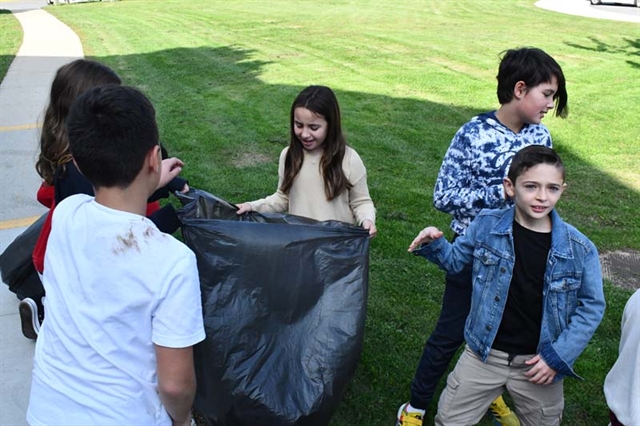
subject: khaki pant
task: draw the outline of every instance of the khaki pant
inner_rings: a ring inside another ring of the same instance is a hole
[[[491,351],[485,364],[466,346],[464,351],[454,369],[447,378],[447,385],[440,397],[435,423],[439,426],[467,426],[477,424],[487,411],[492,401],[507,390],[514,402],[516,412],[523,426],[560,426],[564,404],[562,379],[549,385],[539,385],[529,382],[524,375],[531,367],[523,363],[535,355],[516,355],[509,364],[508,353],[495,350]]]

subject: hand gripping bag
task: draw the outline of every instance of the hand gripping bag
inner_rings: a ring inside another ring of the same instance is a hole
[[[180,198],[185,206],[178,211],[185,243],[196,253],[200,278],[206,339],[194,349],[198,387],[194,407],[208,424],[237,426],[326,425],[335,411],[355,370],[363,344],[368,286],[368,233],[362,228],[335,221],[320,222],[288,214],[262,214],[251,212],[242,216],[236,215],[236,207],[203,191],[195,190]]]

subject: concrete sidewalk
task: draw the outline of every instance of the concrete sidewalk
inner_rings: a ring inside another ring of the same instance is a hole
[[[44,109],[47,103],[51,82],[58,68],[72,60],[83,57],[82,46],[78,37],[72,30],[48,13],[39,9],[47,4],[45,0],[0,3],[0,8],[11,10],[23,28],[23,43],[0,87],[0,253],[34,220],[47,210],[34,199],[41,182],[35,170],[40,128]],[[18,311],[18,299],[3,283],[0,287],[0,425],[26,425],[25,415],[29,397],[34,342],[22,336]]]

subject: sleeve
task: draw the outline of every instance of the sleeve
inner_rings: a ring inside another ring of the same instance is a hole
[[[189,250],[170,268],[171,272],[167,277],[152,317],[152,342],[157,345],[172,348],[183,348],[191,346],[205,339],[199,281],[195,255]]]
[[[626,425],[640,425],[640,385],[640,328],[640,288],[634,293],[626,304],[622,318],[619,348],[619,356],[606,377],[603,388],[607,404],[621,422]]]
[[[540,350],[540,354],[547,364],[557,372],[559,376],[571,376],[579,378],[573,370],[572,365],[585,348],[595,332],[603,317],[605,308],[605,302],[603,290],[603,280],[598,253],[594,245],[590,243],[590,249],[585,255],[582,270],[582,281],[577,292],[577,308],[570,316],[567,327],[562,331],[555,341],[543,345]]]
[[[279,176],[277,189],[275,193],[267,197],[251,202],[252,210],[262,213],[279,213],[288,212],[289,208],[289,196],[280,190],[284,177],[284,165],[288,148],[284,148],[280,155],[278,173]]]
[[[360,226],[364,220],[369,220],[375,223],[376,217],[376,211],[372,200],[369,193],[367,182],[367,173],[363,162],[355,150],[350,150],[349,167],[349,172],[348,174],[350,182],[353,186],[349,189],[349,205],[357,221]]]
[[[171,204],[167,204],[167,205],[153,212],[149,217],[149,218],[158,228],[162,233],[172,234],[180,227],[181,223],[179,218],[174,208]]]
[[[479,131],[473,121],[463,126],[455,135],[446,153],[437,178],[433,196],[433,202],[436,209],[449,214],[456,213],[465,217],[475,217],[484,208],[495,208],[501,205],[504,198],[504,192],[501,178],[495,180],[495,184],[487,186],[479,184],[474,177],[474,169],[479,153],[474,150],[473,138],[479,138]]]
[[[452,273],[456,273],[462,271],[465,266],[473,262],[473,254],[476,242],[478,224],[482,221],[481,217],[473,221],[467,230],[467,232],[455,239],[453,243],[448,242],[446,238],[442,237],[428,244],[424,244],[419,248],[413,251],[414,254],[425,258],[447,272]]]
[[[55,196],[55,191],[53,186],[48,184],[43,181],[37,192],[36,197],[39,202],[44,206],[51,209],[54,204]]]
[[[168,198],[171,192],[180,191],[189,181],[185,179],[180,177],[174,177],[167,185],[163,187],[158,189],[149,197],[148,202],[156,201],[162,198]]]

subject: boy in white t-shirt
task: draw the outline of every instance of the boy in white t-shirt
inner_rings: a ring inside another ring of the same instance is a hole
[[[96,196],[78,195],[67,198],[55,208],[45,260],[44,281],[47,315],[37,341],[27,421],[32,425],[54,424],[59,425],[190,425],[190,411],[196,388],[192,346],[204,339],[199,282],[195,256],[187,247],[169,235],[161,233],[145,215],[147,199],[174,172],[163,173],[154,108],[145,96],[134,88],[119,86],[103,86],[91,89],[74,103],[67,121],[70,149],[77,167],[94,186]]]

